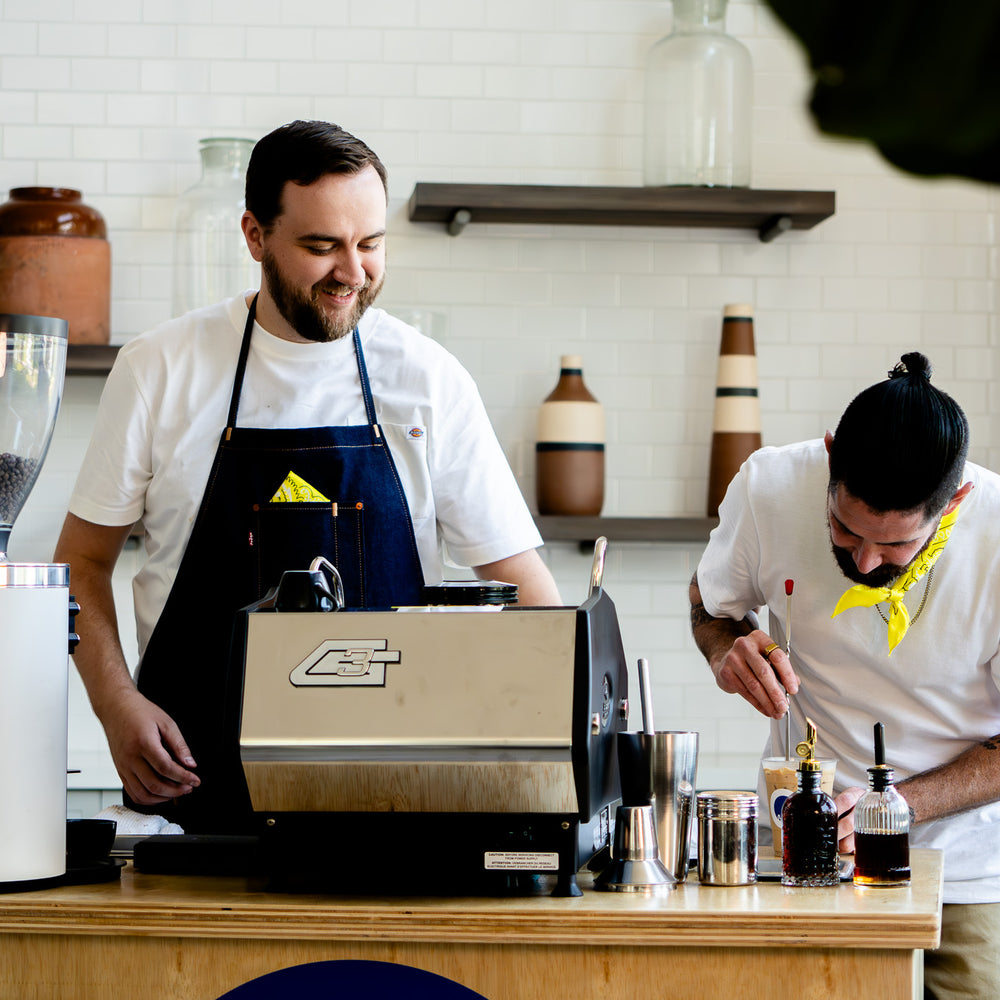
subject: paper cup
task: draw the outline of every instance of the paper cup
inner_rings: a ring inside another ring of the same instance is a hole
[[[774,857],[782,857],[782,838],[781,815],[785,800],[797,791],[797,776],[798,758],[789,760],[784,757],[769,757],[762,760],[766,788],[765,799],[772,832]],[[822,790],[832,797],[837,762],[836,758],[816,758],[822,767],[821,784]]]

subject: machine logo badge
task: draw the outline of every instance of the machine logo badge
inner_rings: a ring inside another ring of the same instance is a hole
[[[388,650],[388,641],[384,639],[356,639],[352,640],[326,640],[317,647],[290,672],[289,680],[295,686],[385,686],[385,665],[401,663],[401,650]]]

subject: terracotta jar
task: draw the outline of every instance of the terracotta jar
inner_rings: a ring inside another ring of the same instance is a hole
[[[104,219],[99,212],[83,203],[80,191],[55,187],[24,187],[11,189],[9,201],[0,205],[0,312],[65,318],[69,325],[69,342],[93,345],[110,341],[111,256]]]
[[[605,436],[603,408],[583,383],[582,359],[574,354],[561,357],[560,380],[539,409],[536,448],[536,486],[538,510],[541,515],[597,516],[601,511],[604,499],[605,463]]]

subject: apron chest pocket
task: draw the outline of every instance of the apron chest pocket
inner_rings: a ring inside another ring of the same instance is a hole
[[[337,567],[344,581],[346,607],[365,607],[364,548],[364,505],[359,501],[324,502],[275,502],[253,505],[252,528],[247,540],[252,555],[258,599],[279,583],[282,572],[292,569],[307,569],[313,558],[322,555]]]

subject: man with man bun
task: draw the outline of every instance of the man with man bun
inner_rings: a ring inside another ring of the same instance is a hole
[[[884,722],[888,755],[911,813],[910,846],[940,848],[946,861],[942,947],[925,955],[926,994],[939,1000],[1000,995],[1000,476],[967,461],[969,426],[958,402],[932,384],[930,362],[915,351],[850,403],[835,431],[824,439],[758,450],[732,481],[690,588],[693,635],[722,690],[739,695],[773,721],[764,756],[785,754],[783,717],[790,703],[792,744],[804,734],[806,715],[817,723],[823,756],[837,757],[836,805],[843,815],[866,791],[874,722]],[[789,656],[784,652],[787,625],[785,582],[794,580],[794,634]],[[840,851],[854,850],[853,817],[840,820]],[[753,612],[766,605],[769,613],[767,632],[757,627]]]

